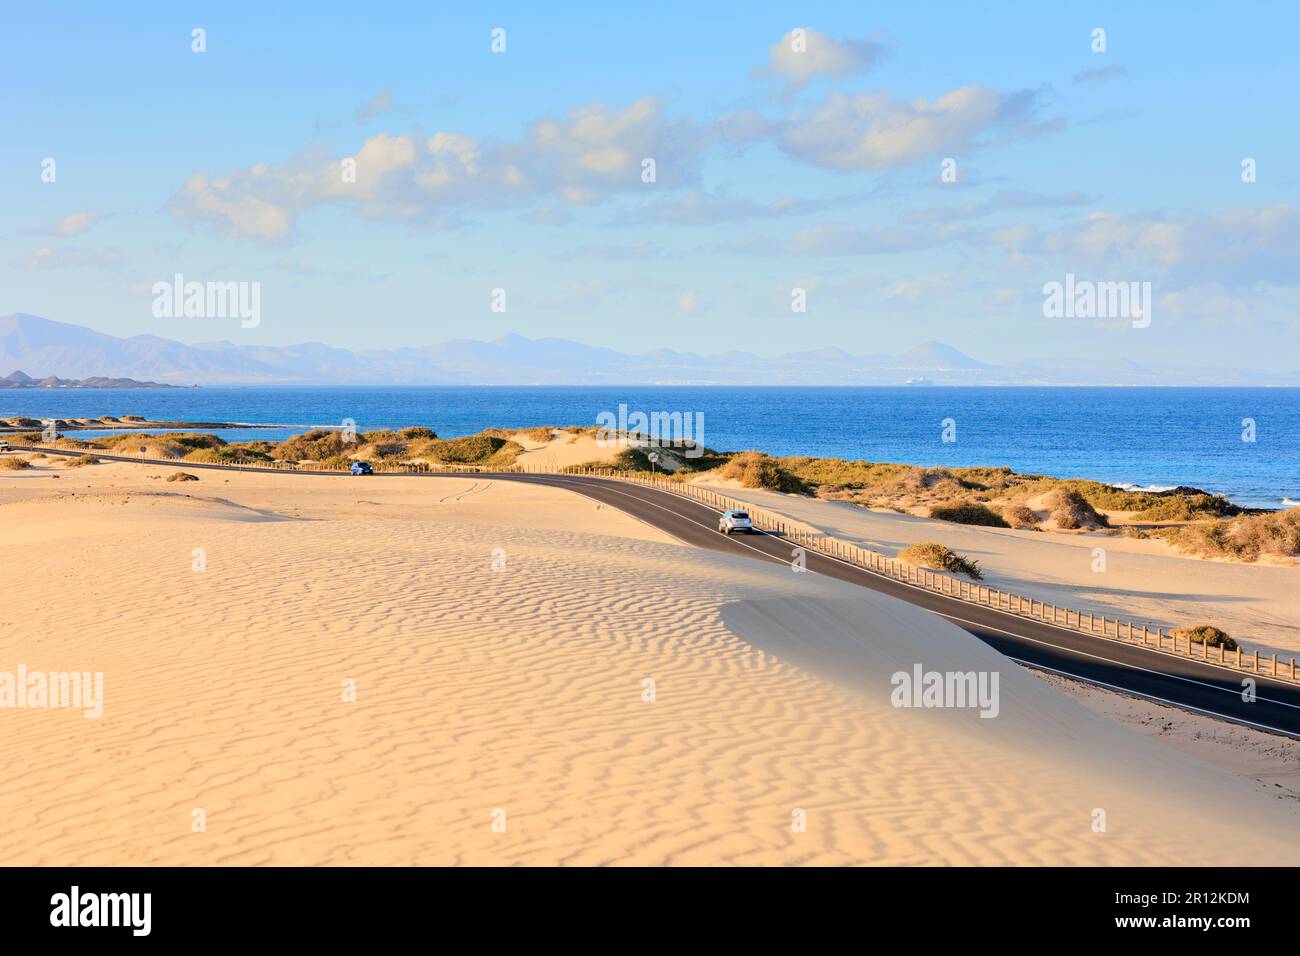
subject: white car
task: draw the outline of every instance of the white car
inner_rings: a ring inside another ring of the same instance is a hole
[[[10,446],[7,440],[0,440],[0,453],[7,452]]]
[[[751,533],[755,531],[747,512],[735,510],[722,511],[719,517],[718,532],[729,535],[736,531]]]

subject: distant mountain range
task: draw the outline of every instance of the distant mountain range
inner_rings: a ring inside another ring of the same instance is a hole
[[[190,345],[152,335],[118,338],[82,327],[18,313],[0,318],[0,368],[33,368],[74,379],[139,378],[174,385],[861,385],[1300,385],[1300,372],[1259,374],[1242,370],[1147,364],[1124,360],[1059,359],[1003,365],[986,364],[940,342],[927,342],[899,355],[856,355],[834,348],[795,352],[770,359],[738,350],[708,356],[662,349],[641,354],[629,354],[561,339],[531,339],[511,333],[489,342],[461,339],[420,347],[354,351],[313,342],[287,346],[237,345],[227,342]]]
[[[12,389],[17,388],[172,388],[176,386],[126,378],[110,378],[99,376],[78,380],[63,379],[52,375],[39,379],[30,376],[19,369],[0,379],[0,388]]]

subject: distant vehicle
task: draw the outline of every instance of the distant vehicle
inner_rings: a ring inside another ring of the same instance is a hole
[[[373,475],[373,468],[368,462],[360,461],[355,461],[351,466],[350,471],[352,475]]]
[[[729,535],[737,531],[751,533],[755,530],[746,511],[728,510],[722,512],[719,517],[718,532]]]
[[[0,440],[0,453],[7,452],[10,446],[8,442],[4,440]]]

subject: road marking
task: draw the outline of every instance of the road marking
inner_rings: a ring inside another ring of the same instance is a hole
[[[1177,680],[1198,686],[1221,691],[1239,697],[1239,691],[1161,670],[1155,670],[1138,665],[1043,641],[1029,636],[1006,631],[990,625],[984,625],[940,612],[931,612],[954,621],[961,621],[974,626],[996,631],[1007,636],[1063,651],[1080,656],[1121,666],[1136,671]],[[1256,696],[1258,700],[1294,709],[1300,709],[1300,705],[1274,699]]]
[[[1045,665],[1029,662],[1009,656],[1009,659],[1027,668],[1049,671],[1060,675],[1119,692],[1141,697],[1182,709],[1190,710],[1236,723],[1274,732],[1296,739],[1300,739],[1300,734],[1230,715],[1223,714],[1196,706],[1171,700],[1091,678],[1083,677]]]

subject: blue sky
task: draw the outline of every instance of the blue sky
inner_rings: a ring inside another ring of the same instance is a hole
[[[831,346],[859,353],[894,352],[937,338],[989,362],[1073,356],[1293,368],[1300,321],[1300,190],[1295,9],[1279,4],[994,4],[735,4],[569,5],[555,13],[530,4],[313,4],[309,14],[258,4],[49,4],[7,7],[1,34],[0,313],[24,311],[117,334],[276,345],[311,340],[360,349],[418,345],[455,337],[558,336],[630,351],[747,349],[765,354]],[[179,272],[193,281],[260,281],[263,319],[255,329],[227,319],[155,319],[150,286]],[[1152,324],[1044,317],[1042,286],[1069,273],[1095,281],[1151,281]],[[342,159],[357,159],[357,182],[342,181]],[[207,52],[191,52],[193,28],[206,30]],[[806,290],[807,312],[792,312],[792,289]],[[56,182],[41,182],[43,159],[56,160]],[[940,181],[943,159],[955,160],[956,182]],[[656,182],[641,181],[644,158],[656,160]],[[1256,160],[1256,182],[1241,181],[1244,158]],[[492,29],[505,29],[505,53],[492,52]],[[490,309],[495,288],[506,289],[506,312]],[[1092,51],[1096,27],[1105,29],[1106,51]]]

